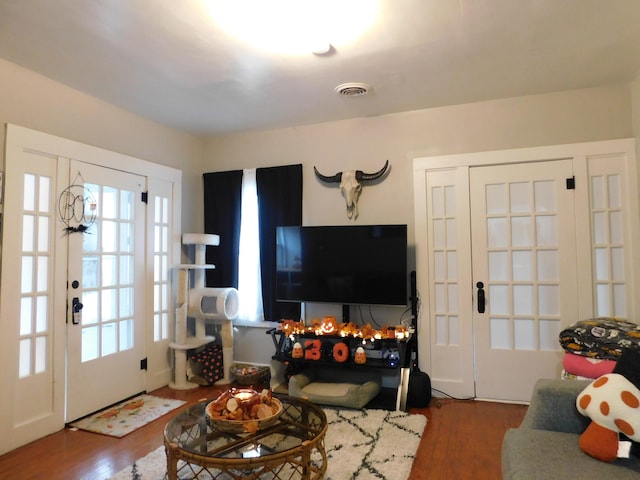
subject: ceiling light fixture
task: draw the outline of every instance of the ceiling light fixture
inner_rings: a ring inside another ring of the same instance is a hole
[[[308,54],[312,52],[318,55],[327,55],[335,49],[344,47],[370,28],[376,20],[380,6],[380,0],[224,0],[204,0],[214,22],[226,32],[258,49],[273,53],[296,54]]]

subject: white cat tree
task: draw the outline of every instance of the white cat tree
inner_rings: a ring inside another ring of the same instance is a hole
[[[169,344],[174,351],[174,380],[169,386],[174,389],[183,390],[196,388],[200,385],[187,381],[187,350],[198,348],[214,341],[216,337],[206,336],[205,323],[207,319],[222,320],[221,336],[223,351],[224,377],[217,384],[231,383],[230,368],[233,362],[233,329],[231,320],[237,316],[239,307],[238,291],[233,288],[205,288],[205,270],[216,267],[205,262],[206,246],[218,246],[220,241],[219,235],[190,233],[182,235],[182,244],[195,246],[194,264],[182,264],[177,266],[177,277],[175,323],[175,341]],[[196,319],[194,336],[187,333],[187,317]],[[191,287],[191,271],[193,271],[193,282]]]

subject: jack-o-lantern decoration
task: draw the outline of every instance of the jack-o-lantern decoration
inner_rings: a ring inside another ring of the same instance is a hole
[[[305,360],[312,360],[316,361],[321,359],[322,352],[321,348],[322,342],[318,339],[311,340],[306,340],[305,342],[304,351],[305,349],[304,356]]]
[[[366,362],[366,356],[365,349],[360,346],[356,348],[356,349],[354,357],[354,360],[356,364],[365,364]]]
[[[292,358],[300,359],[304,357],[304,350],[302,346],[299,342],[297,342],[293,345],[292,352]]]
[[[345,342],[337,342],[333,347],[333,357],[336,362],[342,363],[346,361],[349,357],[349,348]]]
[[[322,322],[320,329],[322,334],[328,334],[326,335],[335,334],[338,332],[339,326],[336,317],[332,316],[324,316]]]

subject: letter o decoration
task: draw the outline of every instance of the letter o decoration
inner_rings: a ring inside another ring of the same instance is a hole
[[[340,363],[344,362],[348,359],[349,353],[349,349],[345,342],[337,342],[333,348],[333,356],[334,360]]]

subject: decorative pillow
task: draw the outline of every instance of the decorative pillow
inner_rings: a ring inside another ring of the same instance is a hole
[[[580,393],[576,400],[576,405],[580,413],[590,418],[592,422],[579,439],[580,448],[586,453],[601,461],[610,462],[621,456],[626,456],[618,453],[619,441],[625,437],[632,442],[640,442],[640,375],[640,353],[636,351],[628,351],[622,355],[613,373],[604,375],[595,380]],[[630,443],[629,447],[636,450]]]

